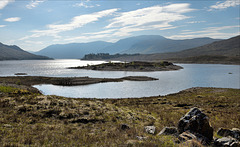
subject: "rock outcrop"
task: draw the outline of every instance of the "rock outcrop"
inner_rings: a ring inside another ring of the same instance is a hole
[[[230,137],[224,137],[222,138],[218,138],[214,140],[214,145],[217,147],[240,147],[240,144],[238,140],[237,142],[237,139]]]
[[[217,135],[222,136],[224,137],[222,138],[217,138],[214,140],[214,144],[215,146],[224,147],[240,147],[240,129],[236,128],[232,128],[231,130],[229,129],[224,128],[220,128],[217,133]]]
[[[193,108],[187,113],[179,120],[177,128],[175,127],[164,127],[158,135],[172,135],[178,138],[179,142],[183,142],[187,143],[191,142],[191,144],[201,144],[198,146],[205,145],[209,145],[213,139],[213,128],[211,127],[209,123],[209,119],[207,115],[203,113],[200,109],[196,108]]]
[[[190,109],[190,111],[185,114],[179,121],[177,127],[165,127],[157,134],[158,136],[165,135],[169,135],[173,136],[174,140],[174,143],[179,144],[179,146],[200,147],[208,146],[217,147],[240,147],[240,129],[236,128],[229,129],[221,128],[217,131],[217,135],[222,136],[222,138],[214,138],[213,140],[213,129],[210,124],[208,116],[199,109],[195,107],[195,108]],[[154,126],[146,126],[145,125],[144,130],[146,133],[154,135],[155,133],[156,127]],[[138,136],[137,137],[139,141],[144,141],[148,139],[148,137],[144,137]],[[122,124],[122,130],[125,130],[126,126]]]
[[[164,127],[160,132],[158,135],[172,135],[177,136],[177,133],[178,131],[176,127]]]
[[[230,136],[238,140],[240,140],[240,129],[236,128],[232,128],[230,131],[230,129],[220,128],[217,133],[218,135],[226,137]]]
[[[154,126],[145,126],[144,128],[145,132],[146,132],[150,134],[155,134],[156,127]]]
[[[210,144],[209,140],[204,136],[200,134],[196,133],[192,133],[187,131],[182,133],[178,136],[179,141],[182,142],[188,141],[191,140],[195,140],[199,142],[204,145],[206,145]]]
[[[178,133],[181,134],[187,131],[195,135],[196,136],[198,136],[198,140],[200,137],[200,140],[209,144],[212,141],[213,137],[213,129],[210,125],[209,123],[209,119],[202,111],[197,108],[192,108],[186,115],[181,118],[178,124]]]

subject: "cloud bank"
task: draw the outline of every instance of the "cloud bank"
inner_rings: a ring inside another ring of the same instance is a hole
[[[0,9],[2,9],[10,3],[15,1],[13,0],[1,0],[0,3]]]
[[[225,9],[229,7],[235,7],[239,5],[240,5],[240,0],[227,0],[224,2],[218,2],[214,5],[210,6],[209,12],[210,11],[217,10],[221,10]]]
[[[45,1],[46,0],[31,0],[31,1],[27,6],[26,4],[26,8],[31,9],[35,8],[36,7],[41,3]]]
[[[121,36],[125,36],[129,35],[129,33],[137,31],[148,30],[157,29],[161,30],[177,28],[173,26],[170,23],[177,21],[183,20],[189,18],[189,17],[182,14],[195,10],[190,8],[190,4],[186,3],[182,3],[180,4],[172,4],[165,6],[155,6],[139,9],[132,11],[120,13],[119,16],[116,17],[111,20],[111,23],[105,28],[112,28],[121,27],[119,31],[115,35]]]
[[[98,21],[101,18],[112,14],[118,10],[119,9],[109,9],[107,10],[106,10],[94,13],[77,16],[76,16],[73,18],[72,18],[71,22],[64,24],[53,24],[47,25],[48,30],[36,30],[30,31],[34,33],[33,35],[22,38],[19,40],[25,40],[25,39],[38,37],[45,36],[52,36],[56,38],[60,38],[61,37],[57,35],[62,32],[69,31],[79,28],[80,28],[87,24]]]
[[[187,30],[189,31],[184,31],[181,33],[177,35],[168,36],[168,38],[175,39],[181,39],[196,38],[203,37],[220,38],[228,38],[230,36],[235,36],[239,35],[239,32],[230,33],[232,32],[227,33],[224,31],[234,29],[238,28],[239,29],[240,27],[238,25],[234,25],[232,26],[227,26],[211,27],[205,28],[200,31],[195,31]]]

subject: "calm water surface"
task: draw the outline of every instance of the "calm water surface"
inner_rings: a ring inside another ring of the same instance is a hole
[[[79,77],[85,76],[94,77],[117,78],[127,76],[148,76],[160,79],[156,81],[147,81],[142,82],[136,81],[129,81],[119,82],[103,83],[88,85],[66,87],[68,86],[40,85],[33,86],[41,90],[44,94],[51,95],[57,95],[78,98],[118,98],[139,97],[163,95],[175,93],[188,88],[195,87],[211,87],[232,88],[236,88],[240,89],[240,65],[201,64],[177,64],[184,68],[184,69],[176,71],[141,72],[108,71],[97,71],[73,69],[66,69],[66,67],[81,66],[89,64],[98,64],[104,61],[91,61],[69,60],[35,60],[31,61],[0,61],[0,76],[13,76],[14,73],[23,72],[33,76],[72,77],[76,76]]]

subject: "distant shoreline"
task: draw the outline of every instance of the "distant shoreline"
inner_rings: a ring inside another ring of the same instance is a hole
[[[175,64],[216,64],[233,65],[240,65],[240,62],[236,61],[237,62],[225,61],[202,61],[186,60],[180,59],[182,60],[172,59],[168,59],[170,60],[166,60]],[[52,58],[48,59],[14,59],[4,60],[0,59],[0,61],[25,61],[42,60],[74,60],[91,61],[107,61],[105,62],[113,61],[130,62],[134,61],[130,59],[125,58],[127,59],[124,59],[95,59],[91,60],[75,59],[57,59]],[[136,61],[153,62],[159,62],[163,60],[147,60],[141,59],[137,60],[133,59]]]

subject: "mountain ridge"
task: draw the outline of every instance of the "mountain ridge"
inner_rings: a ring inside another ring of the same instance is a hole
[[[73,58],[78,59],[76,58],[81,58],[82,54],[86,54],[94,52],[100,52],[100,50],[107,46],[109,46],[113,43],[101,41],[93,41],[95,42],[83,43],[75,43],[63,44],[59,44],[51,45],[35,53],[39,55],[46,55],[53,58]]]
[[[227,39],[219,41],[216,41],[212,43],[197,47],[177,52],[173,52],[154,54],[148,54],[132,56],[127,56],[118,58],[114,58],[110,60],[131,61],[154,61],[167,60],[172,62],[183,63],[209,63],[230,64],[240,64],[240,35],[234,37]]]
[[[139,36],[135,36],[122,39],[114,43],[99,41],[83,43],[60,44],[56,45],[51,45],[35,53],[39,55],[43,55],[48,56],[54,58],[73,58],[78,59],[83,57],[84,55],[92,53],[96,54],[97,53],[106,53],[115,54],[119,53],[134,54],[139,54],[137,53],[144,54],[161,53],[170,52],[174,52],[199,46],[214,42],[214,41],[218,41],[221,39],[203,38],[188,39],[180,40],[175,40],[169,39],[159,35],[143,35]]]
[[[26,60],[43,59],[50,59],[50,58],[43,56],[36,55],[28,52],[15,45],[6,45],[0,42],[0,60]]]

